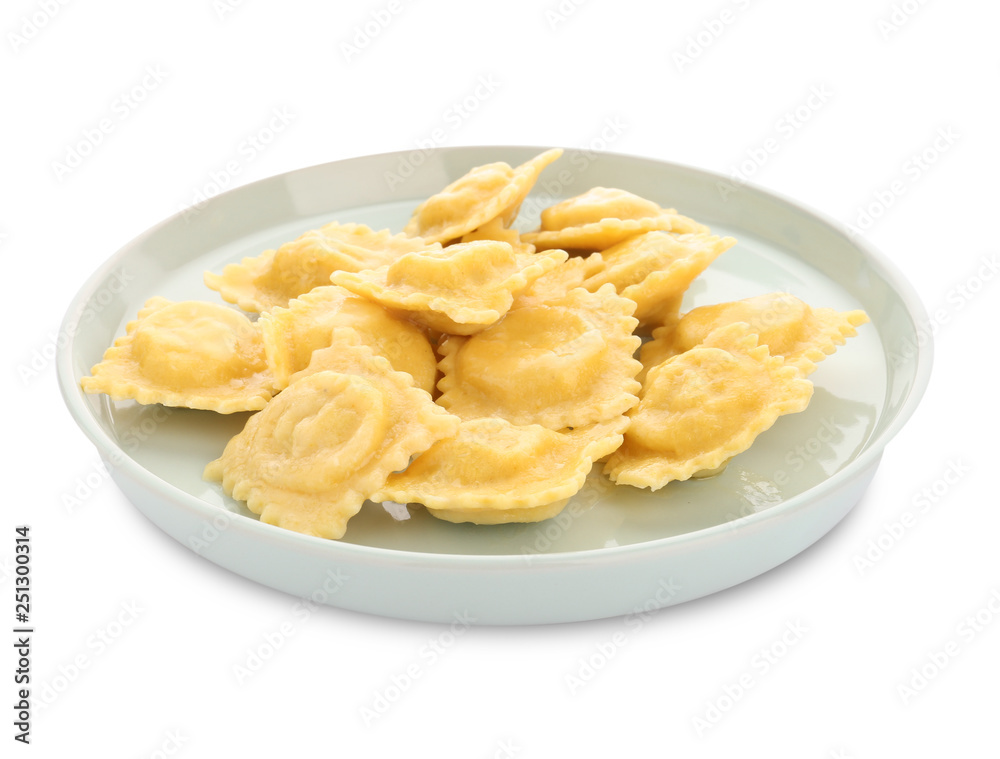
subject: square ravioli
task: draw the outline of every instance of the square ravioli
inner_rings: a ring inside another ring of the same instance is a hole
[[[350,328],[356,331],[363,342],[371,347],[376,354],[387,358],[395,370],[409,373],[417,386],[430,393],[434,390],[437,374],[437,358],[426,334],[415,325],[392,315],[379,305],[339,287],[331,285],[317,288],[289,302],[288,308],[277,307],[264,314],[259,320],[268,364],[278,389],[286,387],[292,375],[308,367],[314,351],[332,345],[335,328]]]
[[[735,238],[703,234],[676,235],[668,232],[652,231],[630,238],[601,252],[603,267],[588,277],[583,286],[592,291],[609,282],[615,286],[619,294],[636,302],[637,307],[634,315],[641,325],[653,323],[659,325],[669,320],[681,297],[696,277],[700,274],[720,255],[736,243]]]
[[[204,274],[205,283],[238,309],[219,303],[150,299],[81,384],[83,391],[128,400],[228,413],[256,411],[203,474],[270,524],[309,535],[338,540],[366,500],[423,504],[436,519],[485,525],[539,521],[557,516],[589,476],[604,484],[659,489],[672,482],[716,475],[782,415],[806,409],[814,388],[806,376],[869,320],[864,311],[813,307],[787,292],[697,307],[681,315],[682,300],[695,279],[735,242],[678,211],[616,187],[596,187],[542,209],[538,230],[521,233],[513,224],[542,171],[563,153],[552,148],[515,167],[499,161],[476,167],[418,204],[401,232],[333,221],[252,258]]]
[[[384,485],[390,473],[406,468],[411,457],[458,430],[459,420],[433,403],[428,393],[415,387],[409,374],[394,371],[387,360],[376,355],[356,339],[316,352],[315,357],[328,351],[326,364],[314,364],[296,375],[290,385],[258,413],[250,417],[243,431],[231,439],[220,457],[205,468],[205,479],[221,482],[226,494],[244,502],[262,521],[305,534],[334,539],[344,536],[348,520],[356,514],[369,496]]]
[[[636,404],[640,385],[634,378],[642,365],[632,357],[642,341],[632,333],[638,322],[631,316],[636,304],[617,295],[609,283],[593,293],[578,287],[566,295],[543,304],[521,306],[508,312],[502,321],[471,337],[447,336],[438,347],[442,357],[439,403],[464,419],[498,416],[518,425],[538,424],[555,430],[605,421],[621,414]]]
[[[454,244],[440,250],[406,254],[390,265],[359,273],[339,272],[332,274],[332,282],[429,328],[452,335],[467,335],[479,332],[500,319],[510,309],[515,294],[566,259],[567,255],[564,251],[551,251],[543,254],[517,253],[509,243],[489,239]]]
[[[580,195],[563,201],[543,210],[540,229],[522,235],[522,240],[541,250],[556,248],[568,250],[602,251],[635,236],[657,230],[680,234],[709,232],[708,228],[670,208],[662,208],[653,202],[617,188],[596,187]]]
[[[514,168],[502,162],[488,164],[476,167],[418,206],[404,229],[404,233],[432,242],[449,243],[499,218],[503,227],[509,227],[516,216],[521,204],[534,185],[543,169],[562,155],[562,149],[551,149]]]
[[[555,431],[537,425],[517,426],[498,418],[483,418],[463,422],[456,435],[439,441],[421,455],[403,472],[393,474],[371,500],[424,504],[432,515],[447,521],[486,524],[539,521],[556,515],[582,486],[595,461],[617,449],[628,421],[623,415],[609,421],[571,430]]]
[[[81,380],[81,388],[87,393],[104,393],[116,400],[134,400],[142,404],[159,404],[228,413],[262,409],[272,396],[275,382],[268,369],[260,330],[246,316],[231,308],[218,304],[196,301],[173,302],[158,296],[147,301],[135,320],[126,324],[126,335],[118,338],[92,370],[92,375]]]
[[[761,343],[768,346],[771,354],[782,356],[788,364],[798,366],[806,375],[815,370],[816,364],[831,354],[850,337],[857,336],[857,328],[870,320],[862,310],[839,312],[830,308],[814,308],[789,293],[776,292],[736,301],[699,307],[692,310],[675,322],[653,330],[653,339],[644,345],[640,357],[645,371],[670,357],[684,352],[700,344],[717,328],[736,322],[747,322]]]
[[[274,307],[286,307],[289,301],[302,295],[317,287],[330,284],[330,274],[336,271],[361,271],[389,263],[405,253],[441,247],[401,234],[393,235],[387,230],[375,231],[362,224],[332,222],[318,229],[309,231],[274,250],[269,250],[254,258],[245,258],[240,262],[225,266],[222,273],[204,272],[204,282],[209,288],[218,291],[225,301],[237,304],[244,311],[262,313]]]
[[[807,407],[814,388],[798,368],[786,365],[780,356],[770,356],[767,347],[758,343],[748,324],[736,322],[714,331],[703,343],[652,368],[646,377],[638,405],[628,413],[631,420],[622,447],[608,459],[604,470],[616,483],[658,490],[671,481],[689,479],[697,473],[720,468],[731,457],[749,448],[757,436],[772,426],[780,415],[801,411]]]

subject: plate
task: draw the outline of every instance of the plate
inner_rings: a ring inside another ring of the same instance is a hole
[[[857,503],[876,471],[884,448],[913,412],[929,380],[932,350],[916,329],[927,317],[911,287],[884,257],[838,225],[792,201],[749,185],[734,191],[722,175],[641,157],[570,149],[546,171],[522,207],[517,227],[530,230],[544,206],[596,186],[620,187],[684,213],[739,241],[692,284],[683,309],[782,289],[814,305],[866,310],[872,320],[811,375],[816,391],[806,411],[782,417],[722,474],[707,480],[672,483],[657,493],[609,484],[596,470],[560,516],[537,524],[479,526],[438,521],[418,507],[366,503],[341,541],[328,541],[266,525],[200,474],[248,417],[116,402],[82,393],[79,383],[149,296],[218,301],[202,283],[202,273],[270,248],[333,219],[400,231],[415,205],[477,165],[501,160],[517,165],[545,148],[492,146],[381,154],[305,168],[231,190],[158,224],[119,250],[85,284],[68,309],[61,334],[70,336],[58,358],[59,383],[70,412],[96,447],[121,491],[158,527],[202,557],[264,585],[337,607],[413,620],[507,624],[568,622],[648,611],[717,592],[765,572],[807,548],[833,527]]]

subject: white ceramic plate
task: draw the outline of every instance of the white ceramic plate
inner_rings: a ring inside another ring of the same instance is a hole
[[[570,150],[546,171],[524,206],[517,226],[530,230],[544,205],[596,186],[620,187],[679,210],[740,241],[697,280],[686,297],[684,309],[779,290],[788,291],[816,306],[865,309],[873,320],[812,375],[817,390],[806,412],[783,417],[717,478],[672,484],[657,492],[612,486],[597,474],[559,517],[537,524],[488,526],[458,525],[432,519],[418,507],[387,509],[369,502],[353,520],[343,541],[326,541],[265,525],[200,475],[247,416],[118,403],[81,393],[79,383],[149,296],[218,301],[202,283],[202,274],[279,244],[332,219],[399,231],[415,205],[476,165],[502,160],[515,165],[544,150],[531,147],[468,147],[370,156],[302,169],[232,190],[153,228],[124,247],[91,277],[68,309],[62,332],[72,337],[58,358],[59,381],[69,409],[109,467],[115,481],[140,511],[168,534],[216,564],[271,587],[336,606],[395,617],[448,622],[459,616],[484,624],[548,623],[607,617],[679,603],[735,585],[783,563],[825,534],[856,504],[875,472],[884,447],[910,416],[927,385],[932,361],[928,343],[917,340],[917,325],[927,318],[910,286],[881,255],[801,205],[749,186],[724,193],[724,177],[682,166],[631,156]]]

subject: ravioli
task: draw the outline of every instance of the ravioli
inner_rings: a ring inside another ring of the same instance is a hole
[[[448,334],[467,335],[481,331],[501,318],[512,305],[514,294],[567,258],[565,251],[551,251],[544,254],[516,254],[509,243],[484,240],[455,244],[439,250],[406,254],[390,265],[359,273],[337,272],[330,277],[332,282],[425,326]]]
[[[439,520],[483,525],[536,522],[557,516],[590,477],[604,490],[613,484],[658,490],[670,482],[716,476],[784,414],[805,410],[814,390],[806,376],[869,320],[865,312],[812,307],[786,292],[680,311],[691,282],[735,242],[687,216],[620,188],[597,187],[542,209],[538,230],[521,233],[513,225],[542,171],[563,153],[553,148],[514,168],[504,162],[478,166],[419,204],[400,235],[354,223],[332,222],[204,278],[206,285],[258,319],[217,303],[150,299],[80,386],[113,398],[220,412],[256,411],[203,474],[269,524],[325,539],[341,539],[366,500],[418,503]],[[655,328],[641,351],[637,328]]]
[[[587,289],[594,290],[610,281],[615,287],[619,294],[636,302],[637,307],[634,315],[641,325],[663,323],[669,320],[678,304],[677,297],[682,296],[695,278],[700,274],[720,255],[736,243],[734,238],[703,234],[677,235],[660,231],[654,231],[636,236],[603,251],[603,268],[589,277],[584,284]]]
[[[421,240],[401,234],[393,235],[387,230],[375,231],[362,224],[332,222],[316,230],[311,230],[274,250],[269,250],[254,258],[244,258],[240,263],[227,265],[221,274],[206,272],[203,279],[208,287],[219,292],[224,300],[236,304],[245,311],[261,313],[275,307],[286,307],[289,301],[317,287],[328,285],[333,271],[360,271],[390,263],[403,254],[419,250],[441,248]]]
[[[541,250],[556,248],[570,250],[602,251],[635,236],[656,230],[673,232],[678,234],[707,233],[708,228],[670,208],[661,208],[658,204],[617,188],[596,187],[584,193],[556,204],[542,211],[540,228],[536,231],[522,234],[521,239]]]
[[[621,189],[598,186],[578,195],[558,203],[543,210],[540,215],[540,229],[549,231],[581,226],[608,218],[624,220],[654,217],[666,212],[675,213],[674,209],[663,209],[657,203]]]
[[[433,403],[428,393],[413,386],[411,375],[394,371],[386,359],[374,355],[367,346],[346,342],[315,352],[337,369],[318,369],[319,364],[296,375],[290,385],[258,413],[250,417],[243,431],[230,439],[221,457],[205,467],[205,479],[221,482],[226,493],[243,502],[266,523],[317,537],[339,539],[345,534],[348,520],[356,514],[369,496],[384,485],[390,473],[406,468],[411,457],[428,449],[435,441],[456,434],[460,421]]]
[[[731,457],[748,449],[759,434],[770,428],[780,415],[798,412],[806,408],[814,387],[795,366],[786,366],[780,356],[770,356],[766,345],[759,345],[748,324],[737,322],[715,330],[699,345],[652,368],[646,376],[639,404],[628,413],[631,420],[623,445],[608,460],[603,471],[616,483],[658,490],[671,481],[688,479],[700,471],[717,469]]]
[[[545,304],[552,300],[564,297],[570,290],[583,286],[587,278],[603,269],[602,253],[596,252],[588,256],[572,256],[538,278],[516,296],[512,307]]]
[[[81,379],[81,388],[87,393],[105,393],[115,400],[134,400],[142,404],[159,404],[228,413],[262,409],[272,396],[273,378],[268,371],[260,330],[244,315],[224,305],[197,301],[173,302],[158,296],[146,301],[137,318],[126,325],[126,335],[118,338],[92,370],[92,376]]]
[[[441,378],[438,403],[464,419],[498,416],[518,425],[538,424],[556,430],[605,421],[621,414],[636,404],[640,385],[634,378],[642,365],[632,357],[641,342],[635,334],[634,302],[617,295],[610,283],[592,293],[580,287],[545,304],[529,304],[509,311],[502,321],[471,337],[448,336],[439,344]]]
[[[258,322],[262,332],[267,359],[277,387],[285,388],[292,374],[308,367],[313,351],[332,345],[332,330],[337,327],[350,327],[357,331],[363,342],[372,347],[375,353],[388,359],[395,370],[409,373],[418,387],[430,393],[434,390],[437,374],[437,358],[427,337],[417,326],[391,315],[381,306],[340,287],[329,285],[317,288],[289,302],[288,308],[277,307],[262,315]]]
[[[466,234],[459,241],[463,243],[484,240],[489,240],[509,243],[516,254],[530,254],[535,252],[534,246],[521,241],[519,233],[515,230],[504,226],[502,217],[497,217],[486,224]]]
[[[562,149],[551,149],[514,168],[503,162],[492,163],[476,167],[419,205],[403,230],[406,234],[432,242],[449,243],[499,218],[504,227],[509,227],[516,216],[521,204],[534,185],[543,169],[562,155]]]
[[[447,521],[486,524],[539,521],[556,515],[582,486],[595,461],[617,449],[629,420],[620,416],[609,421],[560,432],[536,425],[516,426],[500,418],[483,418],[463,422],[456,435],[439,441],[415,460],[406,471],[390,475],[384,487],[372,496],[372,500],[424,504],[432,515]]]
[[[759,337],[760,343],[768,346],[771,354],[783,356],[787,364],[797,366],[807,375],[815,369],[817,364],[846,342],[846,338],[856,336],[858,327],[870,320],[863,310],[840,312],[830,308],[813,308],[790,293],[776,292],[736,301],[699,307],[691,310],[676,323],[653,331],[653,340],[645,344],[640,357],[645,367],[650,367],[673,355],[683,352],[703,342],[710,333],[722,326],[736,322],[746,322]]]

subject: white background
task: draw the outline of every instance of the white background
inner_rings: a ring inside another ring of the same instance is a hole
[[[2,83],[0,237],[4,284],[5,501],[0,547],[0,628],[13,627],[13,526],[29,523],[33,540],[33,686],[57,697],[34,708],[30,748],[13,743],[14,658],[3,643],[3,756],[402,756],[495,757],[741,755],[746,752],[807,758],[995,754],[1000,628],[997,495],[991,477],[997,462],[995,381],[997,149],[998,6],[985,0],[817,3],[788,0],[681,2],[484,3],[429,0],[325,4],[295,1],[71,2],[8,0],[0,16]],[[522,144],[600,147],[731,173],[772,138],[780,144],[764,161],[745,163],[745,177],[855,226],[906,274],[925,302],[937,332],[934,376],[921,408],[888,448],[876,480],[858,507],[820,543],[778,569],[734,589],[661,612],[635,630],[618,619],[534,628],[471,628],[431,664],[420,652],[449,638],[446,626],[403,622],[324,608],[304,621],[291,615],[294,599],[220,570],[157,531],[99,471],[97,454],[64,411],[50,357],[64,309],[86,276],[132,237],[188,204],[230,159],[241,158],[234,185],[330,160],[414,147],[437,130],[443,145]],[[292,633],[264,666],[240,683],[234,670],[288,622]],[[363,713],[414,662],[421,673],[381,717],[367,725]],[[291,115],[287,126],[249,160],[239,147],[267,124],[275,108]],[[105,118],[110,129],[71,172],[56,166]],[[465,119],[453,115],[482,78],[495,88]],[[760,651],[778,649],[789,624],[803,630],[773,666],[761,667]],[[890,548],[868,569],[855,562],[878,540]],[[913,695],[899,691],[922,666],[934,675]],[[88,478],[101,480],[72,508],[66,503]],[[604,146],[599,136],[610,118],[625,127]],[[590,661],[599,665],[581,688],[568,684]],[[921,489],[937,487],[932,508],[920,510]],[[618,632],[626,634],[607,662],[599,656]],[[880,218],[867,225],[859,214],[873,205]],[[139,87],[134,109],[120,99]],[[915,520],[900,533],[899,520],[909,511]]]

